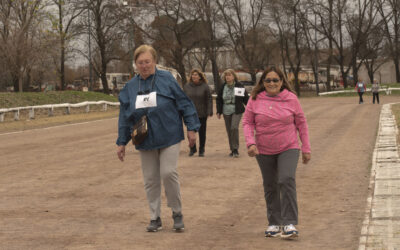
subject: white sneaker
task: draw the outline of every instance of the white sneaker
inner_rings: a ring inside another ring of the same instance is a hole
[[[265,237],[276,237],[280,235],[281,234],[281,230],[280,226],[274,225],[270,225],[265,232]]]
[[[298,233],[299,234],[297,230],[293,224],[291,224],[284,226],[283,231],[283,233],[281,235],[282,238],[294,238],[298,237]]]

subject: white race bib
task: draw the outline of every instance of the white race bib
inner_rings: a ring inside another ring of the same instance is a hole
[[[245,90],[245,88],[242,88],[236,87],[235,86],[234,91],[235,96],[244,96]]]
[[[136,109],[152,107],[156,107],[157,105],[156,99],[157,100],[156,96],[156,92],[151,92],[150,94],[144,95],[137,95],[136,100]]]

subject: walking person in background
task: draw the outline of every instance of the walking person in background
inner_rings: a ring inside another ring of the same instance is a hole
[[[187,128],[187,135],[190,148],[196,143],[196,132],[201,126],[194,105],[180,87],[170,72],[156,69],[157,54],[153,47],[144,44],[135,50],[134,58],[139,74],[130,80],[121,91],[119,95],[120,109],[118,125],[117,154],[119,159],[123,162],[125,155],[125,146],[131,140],[132,126],[139,121],[142,116],[147,115],[147,129],[148,133],[143,142],[134,147],[140,152],[141,164],[144,181],[144,186],[149,204],[151,221],[147,228],[147,232],[155,232],[162,228],[161,215],[161,181],[163,182],[168,205],[172,210],[172,216],[174,221],[173,230],[184,230],[179,179],[177,171],[177,165],[180,148],[180,143],[184,138],[182,118]]]
[[[270,67],[264,71],[258,83],[253,90],[244,115],[243,122],[244,133],[249,156],[256,158],[262,174],[265,198],[267,207],[267,216],[269,225],[265,232],[265,237],[273,237],[280,236],[285,238],[298,237],[298,231],[295,226],[298,222],[298,212],[296,186],[295,178],[299,155],[298,132],[302,144],[301,148],[303,164],[307,164],[311,158],[311,154],[307,122],[298,99],[280,69],[276,67]]]
[[[219,120],[223,114],[231,152],[228,156],[238,158],[239,156],[239,124],[249,98],[247,91],[245,89],[243,84],[239,82],[236,74],[233,69],[228,69],[223,72],[222,79],[224,80],[224,84],[218,92],[216,101],[217,105],[217,116]]]
[[[194,104],[196,108],[197,112],[201,125],[199,131],[199,157],[204,157],[205,151],[206,134],[207,120],[208,116],[212,117],[213,113],[213,102],[211,92],[209,87],[207,83],[207,80],[203,72],[198,69],[193,69],[190,74],[190,79],[189,83],[185,84],[183,88],[187,96],[191,99]],[[197,152],[196,143],[190,150],[189,156],[193,156]]]
[[[377,102],[378,105],[379,103],[379,94],[380,86],[377,80],[375,78],[373,81],[372,87],[371,85],[371,89],[373,96],[373,104],[375,104],[375,98]]]
[[[362,97],[366,90],[366,86],[364,82],[362,82],[361,78],[359,78],[355,88],[358,93],[359,97],[359,104],[362,104],[363,102],[363,97]]]

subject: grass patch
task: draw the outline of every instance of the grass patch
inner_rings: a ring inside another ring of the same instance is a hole
[[[325,97],[345,97],[354,96],[358,96],[358,93],[356,92],[347,92],[343,93],[338,93],[326,95],[323,96]],[[387,95],[386,92],[384,92],[380,91],[379,94],[381,96],[389,96],[391,95],[400,96],[400,90],[392,90],[390,95]],[[362,96],[372,96],[372,93],[369,91],[363,94],[365,95]]]
[[[116,102],[118,101],[117,97],[98,92],[67,91],[50,91],[46,92],[38,92],[6,93],[0,93],[0,108],[5,108],[20,107],[42,105],[49,104],[72,103],[78,103],[86,101],[99,101],[103,100],[105,101]]]
[[[97,120],[105,119],[110,118],[117,117],[119,113],[119,109],[113,109],[115,110],[110,110],[106,112],[75,113],[77,114],[55,116],[49,117],[41,117],[40,119],[26,120],[12,121],[7,121],[0,123],[0,133],[5,133],[10,132],[27,130],[55,126],[59,125],[76,123]]]
[[[70,108],[70,115],[66,115],[66,108],[55,108],[53,111],[53,116],[49,116],[49,110],[45,109],[35,109],[35,119],[29,119],[29,110],[21,110],[20,113],[19,121],[14,121],[14,112],[8,112],[4,114],[4,122],[0,122],[0,133],[25,130],[79,122],[103,119],[117,116],[119,112],[119,106],[108,106],[106,113],[102,109],[102,105],[90,105],[90,112],[86,113],[85,107],[77,108]],[[74,103],[78,103],[88,101],[101,101],[118,102],[117,97],[97,92],[67,91],[51,91],[43,93],[35,92],[11,93],[0,93],[0,108],[6,108],[34,106],[49,104]]]

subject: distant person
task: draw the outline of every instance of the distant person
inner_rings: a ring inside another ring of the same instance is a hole
[[[188,97],[192,100],[196,108],[197,112],[201,125],[199,131],[199,157],[204,157],[205,151],[206,136],[207,118],[213,116],[213,101],[210,89],[207,83],[207,80],[203,72],[198,69],[193,69],[190,74],[190,79],[189,83],[185,84],[183,88]],[[190,150],[189,156],[193,156],[197,152],[196,143]]]
[[[377,80],[375,78],[373,81],[372,87],[371,85],[371,89],[373,96],[373,104],[375,104],[375,98],[377,102],[378,105],[379,103],[379,94],[380,86]]]
[[[229,155],[231,157],[239,158],[239,125],[242,115],[245,110],[245,106],[249,98],[247,91],[245,89],[243,84],[239,82],[236,74],[233,69],[228,69],[223,72],[222,77],[224,82],[222,87],[218,92],[216,101],[217,105],[217,116],[219,120],[222,114],[224,119],[229,142],[230,150],[231,151]]]
[[[121,91],[119,96],[120,108],[118,125],[117,154],[119,159],[123,162],[125,155],[125,146],[131,139],[132,126],[146,114],[147,120],[148,135],[141,144],[135,146],[140,154],[145,190],[149,204],[151,221],[147,228],[147,232],[155,232],[162,228],[162,224],[160,216],[161,196],[161,181],[163,182],[168,205],[172,210],[172,216],[174,221],[173,229],[178,230],[184,229],[181,201],[179,177],[177,171],[177,165],[180,148],[180,143],[184,138],[182,119],[187,127],[187,135],[190,148],[196,143],[196,131],[201,127],[194,105],[180,87],[170,72],[156,69],[157,54],[153,47],[144,44],[134,51],[134,58],[139,74],[129,81]]]
[[[275,237],[280,236],[285,238],[298,237],[298,231],[295,226],[298,222],[298,212],[296,186],[295,180],[300,148],[298,140],[298,133],[302,144],[301,148],[303,164],[307,164],[311,158],[311,153],[306,119],[298,99],[280,69],[276,67],[270,67],[264,71],[258,83],[253,90],[244,115],[243,122],[244,133],[249,157],[256,157],[263,179],[264,192],[267,208],[267,216],[269,225],[265,232],[265,237]]]
[[[359,96],[359,104],[362,104],[363,102],[363,94],[364,94],[366,90],[366,86],[364,82],[363,82],[361,78],[359,78],[355,88]]]

